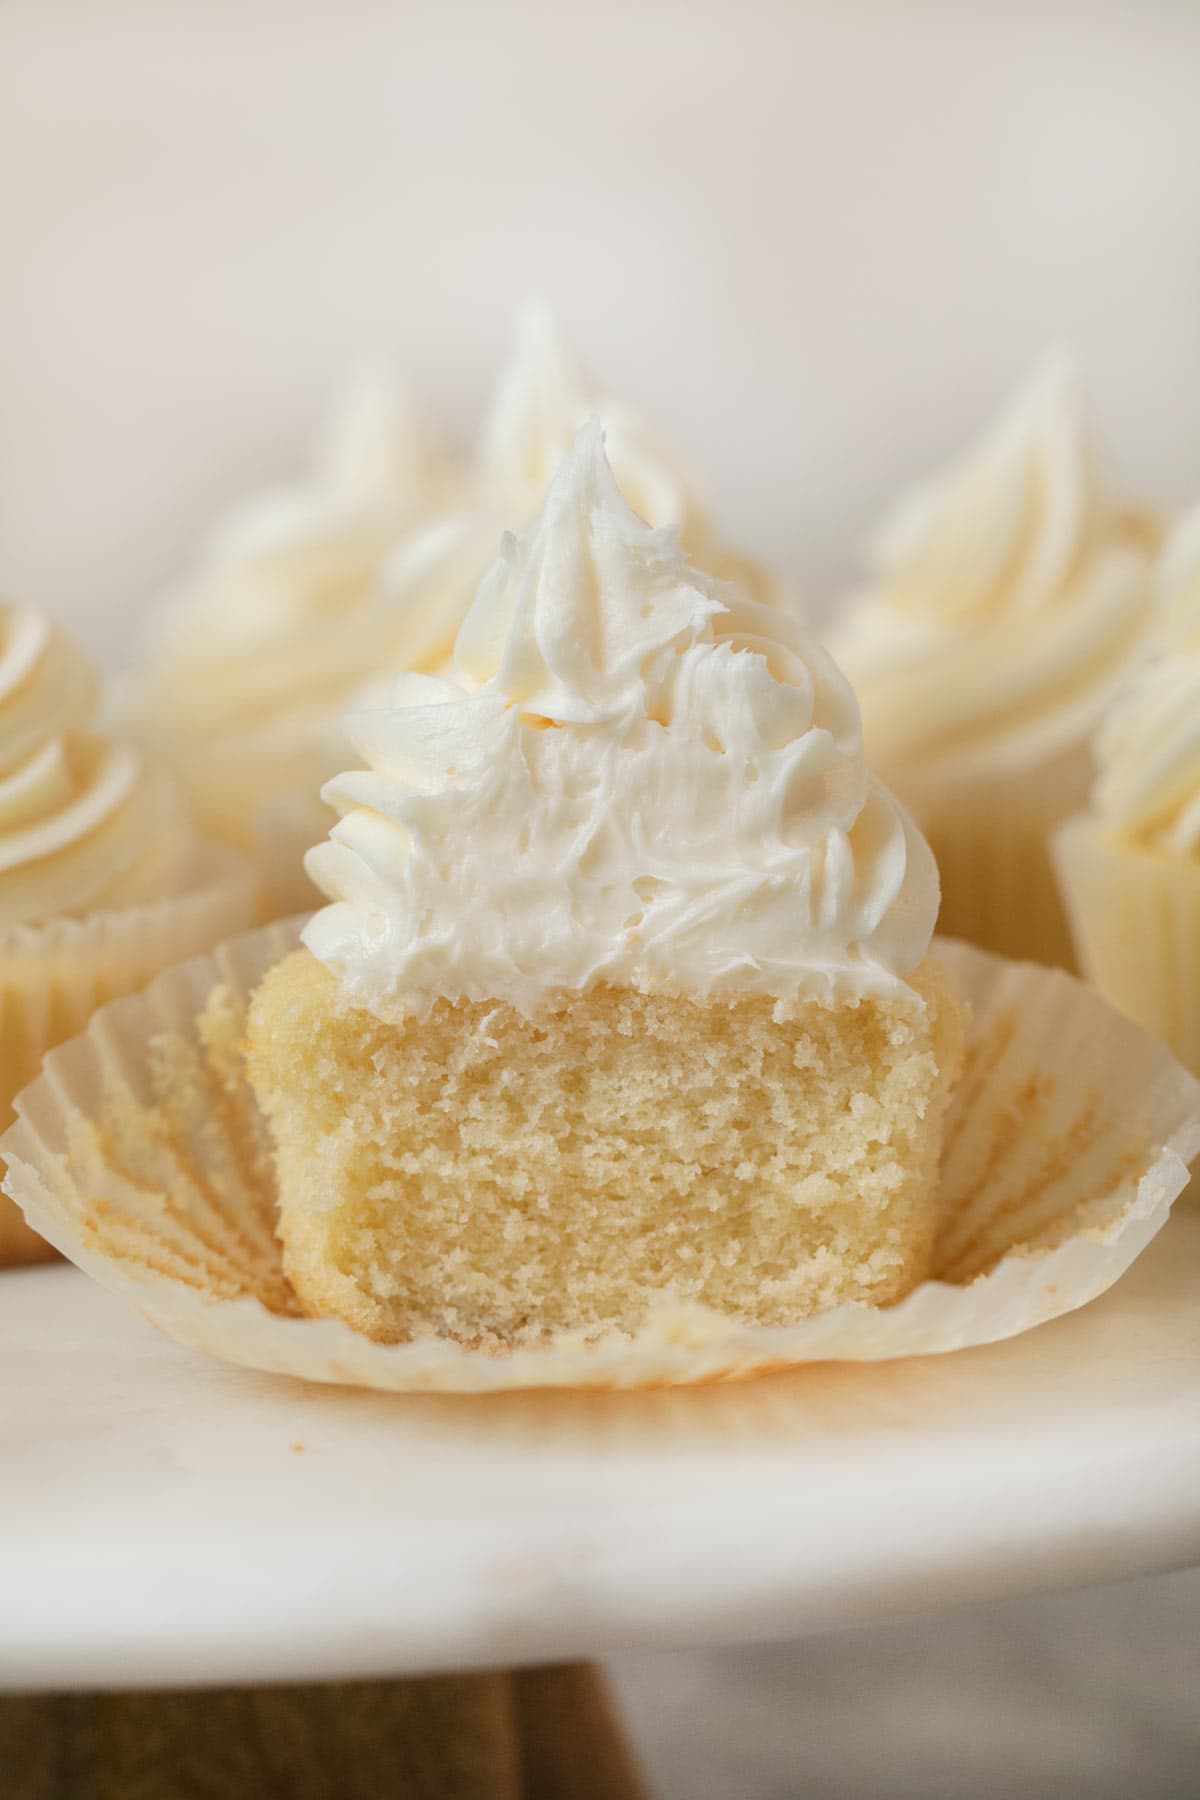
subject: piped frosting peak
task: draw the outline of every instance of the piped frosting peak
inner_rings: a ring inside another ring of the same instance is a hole
[[[651,525],[674,524],[690,550],[711,534],[707,506],[695,477],[685,470],[677,454],[667,451],[642,420],[613,398],[599,395],[585,379],[544,304],[529,303],[519,317],[515,349],[499,379],[481,435],[478,468],[479,492],[509,519],[524,522],[534,513],[581,426],[594,414],[602,418],[608,457],[621,492],[635,512]]]
[[[1060,352],[1045,359],[996,424],[961,460],[898,504],[876,541],[871,579],[833,639],[862,701],[869,750],[886,768],[896,760],[1035,757],[1082,745],[1119,686],[1149,620],[1154,531],[1148,520],[1113,505],[1099,478],[1074,360]]]
[[[458,633],[453,678],[401,677],[385,706],[349,716],[346,731],[368,767],[332,781],[324,792],[342,816],[306,866],[333,903],[310,921],[304,940],[339,979],[348,999],[387,1017],[426,1009],[437,997],[506,1000],[527,1010],[601,982],[708,996],[762,994],[783,1001],[845,998],[898,985],[926,951],[938,906],[937,877],[929,850],[894,799],[866,772],[855,696],[829,658],[788,619],[689,566],[673,529],[649,527],[621,496],[595,419],[579,432],[530,528],[505,540]]]

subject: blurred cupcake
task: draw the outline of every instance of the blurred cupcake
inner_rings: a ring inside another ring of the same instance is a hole
[[[1138,677],[1101,726],[1094,741],[1098,774],[1088,811],[1063,826],[1056,843],[1057,862],[1081,970],[1116,1007],[1166,1041],[1183,1062],[1200,1073],[1200,510],[1199,506],[1178,526],[1163,556],[1160,577],[1160,654]]]
[[[897,507],[878,540],[873,581],[835,633],[833,647],[859,694],[868,752],[886,780],[912,808],[938,857],[943,893],[940,928],[1003,954],[1070,966],[1071,945],[1048,851],[1050,833],[1085,802],[1091,779],[1090,736],[1142,648],[1150,612],[1155,529],[1146,518],[1115,506],[1098,480],[1073,365],[1059,356],[1041,366],[994,429],[964,460]]]
[[[545,306],[529,305],[519,319],[515,352],[500,378],[481,435],[476,467],[475,496],[481,530],[482,559],[465,600],[469,606],[478,582],[491,563],[501,531],[526,527],[540,510],[546,490],[584,423],[594,415],[602,420],[607,456],[622,496],[646,524],[677,527],[682,548],[690,560],[718,578],[735,579],[748,597],[767,604],[787,604],[791,599],[773,572],[720,541],[712,514],[711,503],[698,478],[675,449],[666,446],[649,425],[618,400],[598,393],[580,372]]]
[[[0,605],[0,1114],[8,1121],[14,1096],[34,1076],[47,1049],[81,1030],[98,1004],[143,987],[155,974],[245,926],[254,910],[250,871],[230,852],[197,844],[177,790],[165,776],[149,768],[133,749],[94,729],[100,698],[97,676],[66,636],[33,609]],[[45,1250],[7,1201],[0,1201],[0,1263],[34,1260]]]
[[[196,572],[174,603],[145,676],[136,714],[140,729],[174,756],[205,828],[257,857],[265,918],[309,906],[319,898],[303,872],[303,854],[329,829],[330,815],[318,791],[346,762],[341,716],[364,688],[393,673],[445,671],[460,625],[503,529],[528,522],[575,431],[590,411],[599,409],[609,430],[614,468],[627,499],[651,524],[678,526],[687,549],[721,574],[737,572],[764,598],[776,594],[772,577],[718,547],[695,482],[632,413],[592,392],[575,367],[542,308],[529,308],[521,321],[515,356],[500,378],[474,460],[458,469],[433,447],[395,387],[377,375],[360,378],[332,423],[309,485],[252,503],[212,538]]]
[[[424,642],[405,643],[410,618],[375,604],[375,579],[388,552],[457,499],[457,478],[448,461],[420,428],[396,385],[379,371],[363,371],[351,384],[323,436],[309,482],[250,501],[213,533],[194,570],[165,609],[130,714],[140,734],[171,758],[204,830],[254,856],[260,867],[265,914],[309,903],[293,838],[324,829],[312,799],[336,758],[336,717],[347,696],[382,663],[422,654]]]

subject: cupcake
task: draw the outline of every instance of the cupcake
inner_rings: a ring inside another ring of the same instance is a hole
[[[456,637],[453,678],[414,674],[396,680],[387,704],[350,717],[346,730],[367,766],[326,789],[341,819],[307,864],[329,901],[254,993],[245,1028],[246,1070],[273,1137],[285,1272],[302,1305],[386,1344],[432,1338],[491,1350],[548,1344],[567,1334],[630,1333],[665,1298],[756,1325],[787,1323],[852,1300],[883,1308],[927,1276],[939,1219],[937,1176],[945,1104],[960,1061],[963,1021],[951,980],[927,954],[938,902],[937,872],[925,840],[864,764],[856,699],[835,666],[792,620],[690,565],[672,528],[651,528],[623,498],[594,419],[578,435],[531,526],[505,540]],[[201,1033],[216,1044],[228,1009],[218,992]]]
[[[1102,723],[1095,740],[1097,775],[1089,808],[1062,828],[1056,843],[1058,869],[1081,970],[1116,1007],[1166,1041],[1183,1063],[1200,1073],[1200,510],[1198,506],[1175,530],[1162,559],[1157,653]]]
[[[95,673],[67,637],[36,610],[0,605],[0,1109],[8,1122],[14,1097],[36,1072],[46,1049],[81,1030],[94,1008],[107,1000],[136,990],[170,964],[202,951],[249,922],[254,897],[250,873],[233,855],[198,844],[175,786],[128,746],[95,729],[101,694]],[[0,1201],[0,1264],[35,1259],[45,1250],[7,1201]]]
[[[248,502],[213,534],[181,588],[168,598],[130,709],[130,721],[144,739],[171,759],[205,831],[256,858],[267,915],[307,903],[308,893],[293,840],[297,829],[305,846],[325,829],[313,797],[338,754],[337,715],[354,689],[390,655],[402,665],[408,655],[404,616],[381,617],[373,598],[377,573],[389,552],[458,499],[457,477],[450,463],[421,427],[396,384],[382,372],[365,370],[351,383],[323,435],[308,482]]]
[[[1006,955],[1070,966],[1071,945],[1048,850],[1050,833],[1084,803],[1091,780],[1090,737],[1141,649],[1150,614],[1154,532],[1147,520],[1113,504],[1098,479],[1072,365],[1058,358],[1041,367],[990,435],[960,463],[899,506],[878,539],[871,582],[831,641],[860,698],[867,754],[915,815],[935,851],[942,883],[941,929]]]
[[[360,378],[335,416],[308,485],[252,503],[215,535],[182,593],[174,597],[133,713],[139,730],[174,759],[205,828],[256,857],[266,918],[312,905],[317,897],[303,871],[303,853],[323,836],[331,819],[318,790],[346,761],[341,716],[360,690],[392,671],[444,672],[456,634],[504,527],[530,519],[552,472],[590,408],[598,405],[612,434],[614,466],[629,501],[654,524],[675,524],[712,565],[744,568],[769,596],[773,579],[717,547],[694,482],[630,412],[592,394],[567,355],[544,312],[534,307],[523,318],[516,353],[501,378],[472,464],[458,469],[434,447],[394,385],[378,375]]]

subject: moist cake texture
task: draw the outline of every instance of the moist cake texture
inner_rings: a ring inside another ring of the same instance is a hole
[[[423,1019],[391,1024],[340,1002],[335,979],[305,950],[269,973],[252,1002],[250,1076],[275,1134],[286,1271],[310,1311],[336,1314],[380,1341],[443,1335],[474,1343],[511,1345],[578,1328],[631,1330],[663,1298],[698,1301],[748,1321],[778,1325],[843,1301],[892,1302],[928,1273],[937,1219],[932,1203],[942,1111],[961,1052],[961,1015],[944,973],[928,961],[908,998],[865,999],[852,1008],[809,1003],[781,1022],[767,998],[709,1002],[602,987],[531,1019],[507,1003],[442,1001]]]

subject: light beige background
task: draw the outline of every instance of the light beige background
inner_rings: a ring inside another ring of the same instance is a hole
[[[1200,496],[1200,5],[1111,0],[841,0],[824,5],[741,0],[401,4],[139,0],[2,0],[0,7],[0,588],[55,609],[115,666],[153,596],[218,506],[297,463],[321,402],[352,355],[381,348],[410,368],[419,393],[458,435],[470,430],[522,297],[552,301],[596,376],[653,415],[710,476],[729,529],[782,561],[820,604],[854,569],[857,543],[903,476],[954,446],[1049,340],[1077,343],[1120,479],[1171,500]],[[1195,1654],[1200,1588],[1190,1576],[760,1652],[636,1658],[617,1665],[623,1691],[665,1800],[788,1800],[792,1796],[1190,1795],[1196,1765]]]
[[[823,594],[852,568],[856,543],[906,472],[957,443],[1049,339],[1078,344],[1116,467],[1130,483],[1177,498],[1200,492],[1200,8],[1190,4],[859,0],[634,0],[419,4],[136,0],[5,0],[0,10],[0,586],[56,608],[112,653],[208,517],[247,483],[294,464],[322,399],[353,352],[381,347],[410,367],[422,396],[460,433],[470,428],[522,297],[538,293],[554,303],[596,375],[649,411],[711,477],[729,526]]]

